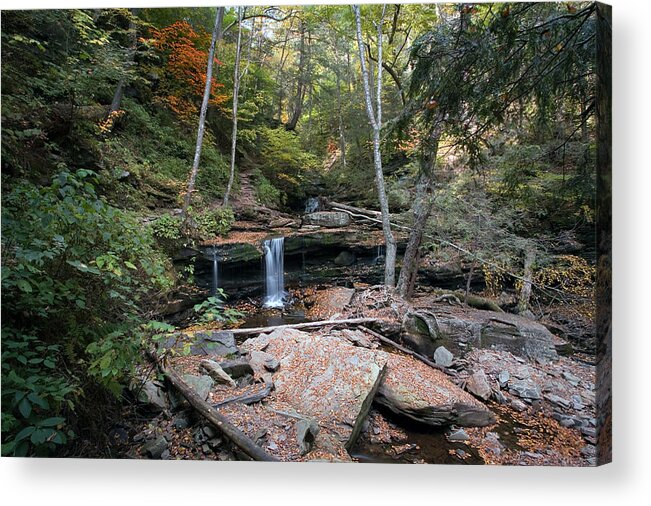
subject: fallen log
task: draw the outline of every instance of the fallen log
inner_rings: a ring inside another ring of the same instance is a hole
[[[329,202],[328,205],[334,210],[339,210],[346,211],[360,215],[369,216],[367,217],[377,218],[381,219],[381,212],[377,211],[369,210],[348,205],[336,202]]]
[[[277,458],[267,453],[261,448],[254,443],[254,441],[232,424],[214,408],[206,402],[171,368],[165,366],[152,351],[148,354],[152,361],[156,363],[163,374],[170,382],[201,415],[223,433],[223,435],[231,441],[247,455],[257,461],[280,461]]]
[[[259,402],[270,394],[273,388],[273,383],[265,383],[265,388],[251,394],[244,394],[239,396],[235,396],[224,400],[216,404],[211,405],[214,408],[220,408],[226,405],[233,403],[247,404],[251,404]]]
[[[419,360],[432,368],[439,370],[452,377],[457,377],[457,374],[449,369],[439,365],[429,360],[425,357],[413,351],[378,333],[364,326],[360,325],[359,328],[380,340],[380,341],[397,349],[402,352],[411,356]]]
[[[235,335],[244,335],[268,333],[278,329],[296,329],[294,330],[319,328],[327,326],[356,325],[361,325],[376,322],[378,318],[353,318],[355,319],[332,320],[325,320],[313,322],[307,322],[295,324],[288,324],[264,327],[244,328],[229,330],[227,330]]]
[[[484,297],[478,296],[479,295],[468,294],[467,301],[466,300],[467,305],[476,309],[488,310],[501,313],[505,312],[496,302]],[[440,293],[441,295],[439,299],[442,297],[453,296],[461,300],[465,298],[465,293],[461,291],[453,291],[435,290],[434,293]]]

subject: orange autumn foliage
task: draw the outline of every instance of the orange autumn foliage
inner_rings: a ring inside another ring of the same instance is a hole
[[[179,116],[184,119],[190,119],[198,114],[199,104],[203,96],[206,80],[206,70],[211,38],[211,34],[203,30],[197,31],[187,21],[179,21],[167,27],[153,32],[153,45],[166,56],[165,75],[158,93],[158,99],[170,108]],[[228,100],[228,96],[216,93],[224,85],[219,83],[213,77],[209,105],[220,107]],[[213,64],[220,65],[220,61],[216,57]]]

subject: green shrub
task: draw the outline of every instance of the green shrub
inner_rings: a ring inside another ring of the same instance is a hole
[[[233,210],[229,207],[224,208],[218,208],[210,210],[206,210],[197,214],[192,213],[191,215],[196,224],[200,236],[205,239],[226,235],[230,230],[235,220]]]
[[[45,455],[66,442],[71,427],[65,415],[73,411],[85,384],[98,383],[117,395],[123,381],[133,370],[141,337],[137,330],[142,320],[141,308],[158,293],[173,287],[162,254],[154,248],[153,236],[131,214],[108,205],[95,191],[96,176],[92,171],[80,170],[73,174],[64,170],[54,177],[51,185],[39,188],[27,183],[15,185],[3,198],[2,217],[2,342],[2,455]]]
[[[153,222],[152,227],[152,231],[154,236],[159,239],[173,241],[177,240],[181,238],[181,218],[178,216],[174,216],[167,214],[165,214]]]
[[[276,207],[285,203],[283,200],[283,195],[280,190],[273,186],[269,180],[265,176],[260,176],[255,186],[256,195],[260,203],[267,206],[272,206]]]

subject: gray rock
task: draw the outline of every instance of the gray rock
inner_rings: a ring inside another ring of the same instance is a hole
[[[511,381],[509,384],[509,392],[521,398],[534,400],[535,399],[540,399],[542,398],[540,390],[538,385],[531,380],[525,379],[527,380],[523,380]]]
[[[224,371],[218,363],[212,360],[202,360],[200,363],[200,369],[206,372],[216,383],[225,384],[235,387],[236,385],[235,381]]]
[[[521,401],[517,399],[513,399],[511,402],[511,407],[517,411],[521,412],[526,410],[527,409],[527,405]]]
[[[467,390],[478,397],[484,400],[488,400],[492,393],[492,391],[485,373],[482,368],[472,374],[468,380],[466,386]]]
[[[251,366],[246,358],[238,358],[234,359],[220,362],[219,364],[223,371],[227,373],[230,377],[235,378],[239,378],[248,375],[253,375],[253,370]]]
[[[439,346],[435,351],[433,355],[434,361],[437,365],[444,367],[450,367],[454,359],[454,355],[448,350],[443,346]]]
[[[571,396],[572,406],[575,410],[579,411],[584,409],[584,405],[581,396],[575,394]]]
[[[190,426],[190,421],[189,417],[186,413],[182,413],[177,415],[174,419],[173,423],[175,428],[178,429],[184,429]]]
[[[500,404],[506,404],[508,401],[505,395],[499,390],[493,390],[492,393],[494,400]]]
[[[545,394],[544,397],[547,400],[552,403],[560,406],[566,408],[570,406],[570,402],[566,399],[554,394]]]
[[[351,220],[350,216],[347,213],[338,211],[322,211],[308,214],[303,216],[303,225],[313,225],[326,227],[330,228],[343,227],[350,225]]]
[[[569,372],[563,371],[562,373],[562,377],[568,381],[571,385],[576,386],[577,386],[581,379]]]
[[[446,436],[449,441],[465,441],[469,440],[469,436],[463,429],[459,429]]]
[[[209,425],[205,425],[202,429],[207,438],[212,438],[216,436],[217,435],[217,431],[211,426]]]
[[[138,401],[157,411],[165,411],[168,407],[167,399],[161,386],[152,381],[147,381],[141,386],[139,382],[135,382],[132,386],[132,391],[138,392]]]
[[[236,345],[233,332],[223,331],[197,331],[171,334],[161,346],[162,349],[172,349],[182,354],[189,345],[189,355],[216,355],[224,357],[230,355],[236,355],[239,351]]]
[[[141,449],[141,454],[146,455],[153,459],[160,459],[164,451],[168,449],[168,443],[165,437],[161,436],[153,440],[148,442],[143,445]]]
[[[351,252],[346,250],[339,253],[333,262],[337,265],[344,266],[348,266],[352,265],[355,261],[355,255]]]
[[[504,370],[502,370],[498,375],[498,381],[501,388],[505,388],[507,385],[510,378],[510,375],[508,371]]]
[[[387,373],[375,399],[376,403],[387,408],[394,413],[426,425],[437,427],[454,424],[461,426],[485,426],[496,422],[493,413],[471,395],[452,383],[444,373],[428,366],[412,357],[389,354]]]
[[[250,360],[249,362],[254,373],[254,378],[261,378],[268,372],[272,372],[277,371],[280,366],[280,362],[272,355],[263,351],[253,350],[250,354]]]
[[[166,449],[161,453],[160,458],[162,460],[169,460],[171,455],[169,449]]]
[[[184,375],[183,379],[191,388],[195,390],[199,397],[206,401],[211,390],[214,385],[213,379],[208,376],[204,375],[200,376],[190,375]]]
[[[313,447],[320,429],[319,425],[315,420],[309,419],[302,419],[297,422],[296,427],[297,434],[296,437],[298,441],[301,455],[305,455],[311,451]]]

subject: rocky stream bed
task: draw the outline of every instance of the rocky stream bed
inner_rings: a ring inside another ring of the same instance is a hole
[[[558,356],[565,343],[540,323],[514,315],[453,306],[425,293],[408,305],[380,287],[333,287],[304,293],[300,320],[332,320],[331,324],[304,330],[281,328],[253,335],[194,328],[168,336],[159,349],[168,364],[211,406],[273,458],[283,461],[369,462],[589,466],[595,464],[594,367],[585,356]],[[134,391],[142,404],[152,414],[144,424],[117,433],[129,458],[237,460],[249,459],[211,424],[197,414],[166,380],[147,378],[144,369],[141,381],[134,383]],[[337,326],[337,320],[362,316],[375,320],[371,326]],[[407,346],[408,354],[377,338],[378,334]],[[284,323],[280,311],[269,311],[265,322]],[[243,325],[250,327],[263,321],[259,318]],[[179,352],[185,345],[190,346],[188,355]]]

